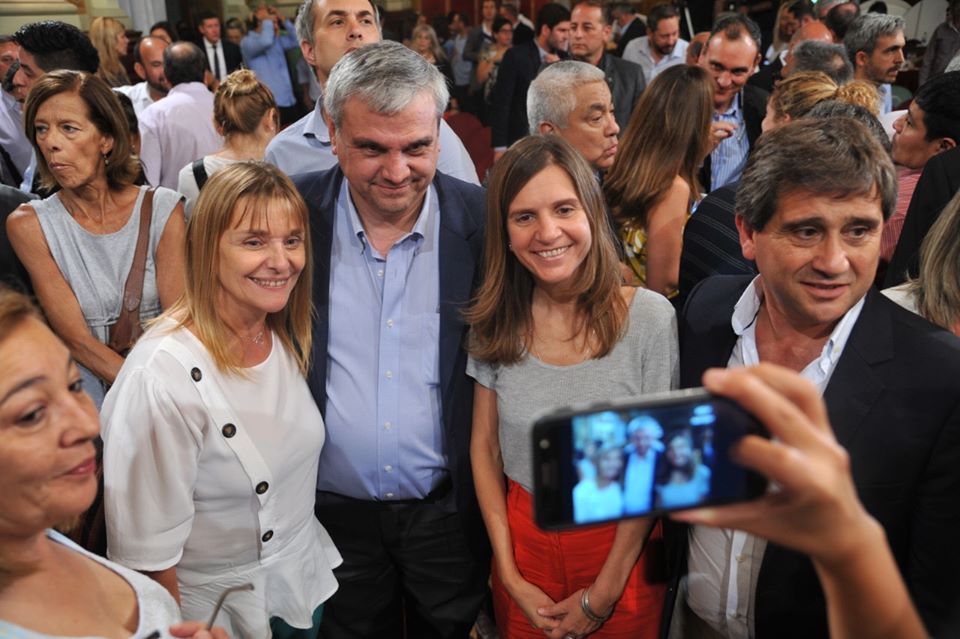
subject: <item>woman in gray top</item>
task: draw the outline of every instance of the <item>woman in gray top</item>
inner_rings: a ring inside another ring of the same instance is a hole
[[[99,77],[67,70],[49,73],[34,84],[25,104],[24,121],[37,158],[37,169],[44,187],[60,190],[45,200],[23,204],[6,221],[11,244],[28,271],[39,302],[54,331],[65,342],[84,373],[84,384],[99,408],[103,395],[103,385],[112,383],[124,359],[107,345],[110,327],[120,315],[125,282],[130,271],[139,234],[140,211],[146,188],[133,185],[140,166],[130,147],[128,125],[116,96]],[[183,290],[185,221],[180,195],[162,188],[155,190],[140,308],[141,321],[154,317],[179,297]]]
[[[641,552],[654,521],[639,519],[558,534],[539,531],[532,519],[531,423],[535,412],[555,407],[666,390],[676,385],[678,361],[675,314],[668,300],[651,291],[621,286],[615,241],[607,225],[601,195],[592,171],[578,153],[558,136],[529,137],[515,144],[496,165],[488,193],[484,278],[468,317],[472,327],[468,373],[476,379],[471,455],[477,496],[494,551],[493,590],[498,629],[509,637],[576,636],[656,637],[664,588],[645,582]]]

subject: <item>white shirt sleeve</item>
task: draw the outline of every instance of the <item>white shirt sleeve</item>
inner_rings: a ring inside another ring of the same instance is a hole
[[[128,371],[122,369],[104,404],[102,413],[104,446],[105,507],[109,545],[107,554],[110,559],[136,570],[161,570],[177,565],[191,530],[194,516],[194,491],[198,470],[198,461],[202,448],[202,426],[194,419],[187,419],[182,408],[185,398],[175,398],[160,380],[169,379],[164,365],[156,366],[154,357],[150,367],[138,367]]]

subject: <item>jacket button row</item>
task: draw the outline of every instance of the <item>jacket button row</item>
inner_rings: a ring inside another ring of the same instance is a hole
[[[231,423],[226,423],[222,428],[221,432],[225,438],[232,438],[236,434],[237,430],[235,425]]]

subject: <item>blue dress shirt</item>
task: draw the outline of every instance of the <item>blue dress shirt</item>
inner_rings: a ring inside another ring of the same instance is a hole
[[[739,180],[744,169],[749,152],[749,141],[747,134],[742,105],[742,94],[738,93],[728,110],[723,113],[714,113],[713,120],[734,123],[736,127],[731,136],[721,141],[711,155],[711,190],[717,189]]]
[[[264,19],[261,32],[250,31],[242,39],[240,45],[245,63],[272,91],[279,107],[289,107],[294,105],[296,101],[293,92],[285,51],[300,46],[295,35],[294,25],[288,20],[284,21],[285,34],[275,34],[274,21]]]
[[[431,184],[414,228],[394,243],[386,256],[380,255],[367,240],[344,179],[335,213],[331,257],[326,423],[327,439],[319,462],[318,489],[358,499],[384,501],[425,498],[447,475],[439,381],[439,201]]]

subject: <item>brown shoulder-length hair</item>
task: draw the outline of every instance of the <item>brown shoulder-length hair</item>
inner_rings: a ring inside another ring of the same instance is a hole
[[[187,225],[186,282],[184,296],[163,315],[172,318],[181,326],[192,326],[219,369],[228,374],[243,375],[241,364],[228,347],[232,333],[221,318],[218,306],[220,301],[220,241],[226,231],[248,222],[255,224],[263,221],[270,207],[279,205],[301,224],[305,253],[305,263],[286,306],[279,312],[268,314],[266,322],[268,328],[276,333],[285,349],[296,358],[301,373],[306,374],[312,345],[312,257],[307,207],[290,178],[272,165],[259,161],[243,161],[228,166],[211,176],[201,191]]]
[[[131,146],[128,122],[117,96],[104,81],[95,75],[71,70],[58,70],[46,74],[34,84],[26,100],[23,117],[27,137],[35,149],[37,168],[41,186],[47,189],[55,189],[58,184],[45,159],[36,140],[36,119],[39,108],[49,99],[62,93],[75,92],[86,105],[88,118],[101,134],[111,137],[114,144],[104,160],[106,176],[109,188],[114,189],[133,184],[139,174],[140,166]]]
[[[713,84],[707,72],[698,66],[678,65],[662,71],[644,91],[631,116],[614,162],[604,181],[603,190],[608,205],[615,219],[621,223],[630,221],[641,226],[646,226],[646,213],[668,190],[678,175],[690,185],[692,194],[698,193],[697,171],[710,150],[710,129],[713,111]]]
[[[486,197],[486,226],[483,278],[477,293],[464,317],[471,326],[470,353],[479,360],[501,364],[514,364],[522,359],[532,335],[532,296],[535,286],[534,278],[509,249],[507,222],[510,205],[521,190],[548,166],[559,166],[571,178],[588,220],[592,241],[572,287],[583,324],[580,330],[587,330],[596,340],[596,359],[607,355],[622,336],[626,325],[627,307],[620,290],[621,281],[618,258],[600,190],[592,170],[576,150],[558,135],[527,137],[514,144],[494,166]]]

